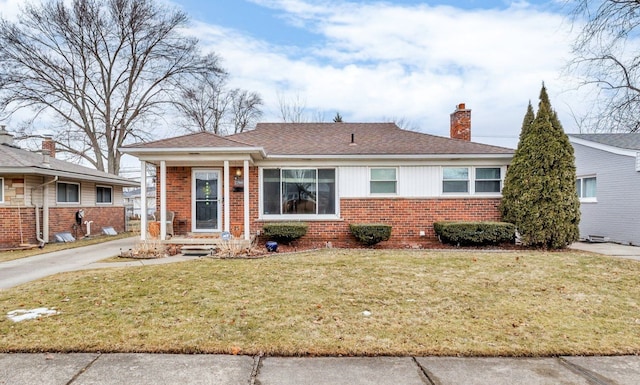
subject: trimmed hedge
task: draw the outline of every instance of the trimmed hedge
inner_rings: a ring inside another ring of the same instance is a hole
[[[384,224],[368,224],[350,224],[349,226],[352,233],[358,241],[368,246],[372,246],[382,241],[385,241],[389,239],[391,235],[392,226]]]
[[[472,245],[476,246],[481,245],[494,245],[502,243],[514,241],[516,229],[514,224],[503,222],[493,222],[443,221],[434,223],[434,229],[441,242],[456,245],[467,246]]]
[[[307,233],[308,225],[302,222],[291,222],[287,223],[269,223],[263,225],[263,235],[268,239],[287,244],[303,236]]]

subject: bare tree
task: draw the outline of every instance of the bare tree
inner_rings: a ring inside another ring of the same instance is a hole
[[[228,111],[228,107],[231,101],[231,95],[227,93],[225,88],[228,75],[220,73],[205,73],[194,78],[192,82],[189,82],[179,85],[180,90],[174,104],[186,121],[187,130],[196,132],[201,131],[208,131],[218,134],[222,134],[225,130],[223,124]]]
[[[303,123],[307,122],[306,113],[306,100],[302,99],[298,93],[292,98],[288,99],[284,94],[278,92],[278,99],[281,118],[283,122],[292,123]]]
[[[419,127],[416,123],[405,117],[390,116],[392,117],[383,117],[382,120],[384,122],[388,122],[396,124],[399,128],[410,131],[417,131],[415,132],[421,131]]]
[[[10,116],[22,108],[33,108],[35,118],[41,114],[55,117],[59,122],[54,138],[60,151],[67,152],[91,163],[97,169],[118,174],[121,156],[118,150],[120,146],[134,140],[144,140],[150,136],[149,125],[158,117],[163,105],[172,101],[170,94],[186,79],[198,73],[218,74],[217,58],[213,55],[203,57],[198,52],[196,39],[186,38],[177,30],[187,24],[187,14],[175,9],[157,5],[151,0],[74,0],[69,6],[65,0],[51,0],[38,5],[28,4],[24,6],[15,24],[5,19],[0,20],[0,108]]]
[[[635,132],[640,130],[640,55],[638,38],[640,34],[640,2],[636,0],[578,0],[573,12],[574,21],[584,25],[573,46],[574,58],[569,64],[568,69],[583,78],[582,86],[594,86],[597,92],[594,105],[589,108],[590,113],[580,119],[590,131],[619,131]]]
[[[238,133],[243,132],[253,126],[261,118],[263,113],[259,107],[263,105],[263,101],[259,94],[255,92],[251,92],[244,90],[236,89],[231,92],[234,133]]]

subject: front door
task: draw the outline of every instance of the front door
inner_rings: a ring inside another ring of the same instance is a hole
[[[193,199],[192,206],[192,230],[195,232],[208,232],[219,231],[221,226],[220,205],[221,187],[220,178],[221,170],[194,170],[193,173],[192,195]]]

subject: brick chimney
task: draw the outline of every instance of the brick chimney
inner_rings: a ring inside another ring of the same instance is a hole
[[[56,153],[55,144],[53,138],[49,136],[45,136],[42,142],[42,150],[48,151],[50,157],[55,158]]]
[[[0,144],[4,144],[13,145],[13,135],[12,135],[7,131],[6,130],[6,126],[4,125],[0,125]]]
[[[454,139],[460,139],[468,141],[472,140],[471,139],[471,110],[466,108],[465,103],[461,103],[456,106],[456,110],[450,115],[450,137]]]

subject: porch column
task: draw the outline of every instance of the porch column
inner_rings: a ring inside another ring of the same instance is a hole
[[[223,198],[224,208],[224,217],[223,219],[224,223],[223,227],[226,232],[230,232],[230,186],[229,165],[229,161],[225,160],[224,163],[224,194]]]
[[[147,232],[147,198],[146,194],[147,186],[147,165],[146,161],[141,161],[141,177],[140,192],[141,196],[140,199],[140,211],[141,209],[140,218],[140,226],[141,232],[140,239],[144,241],[147,237],[146,238]]]
[[[162,160],[160,163],[160,217],[160,240],[166,240],[166,217],[167,219],[166,207],[166,161]]]
[[[244,240],[250,240],[250,233],[251,235],[250,226],[250,213],[249,190],[249,161],[244,159],[243,170],[243,179],[244,177],[243,186],[243,192],[244,196],[243,200],[244,204]]]

